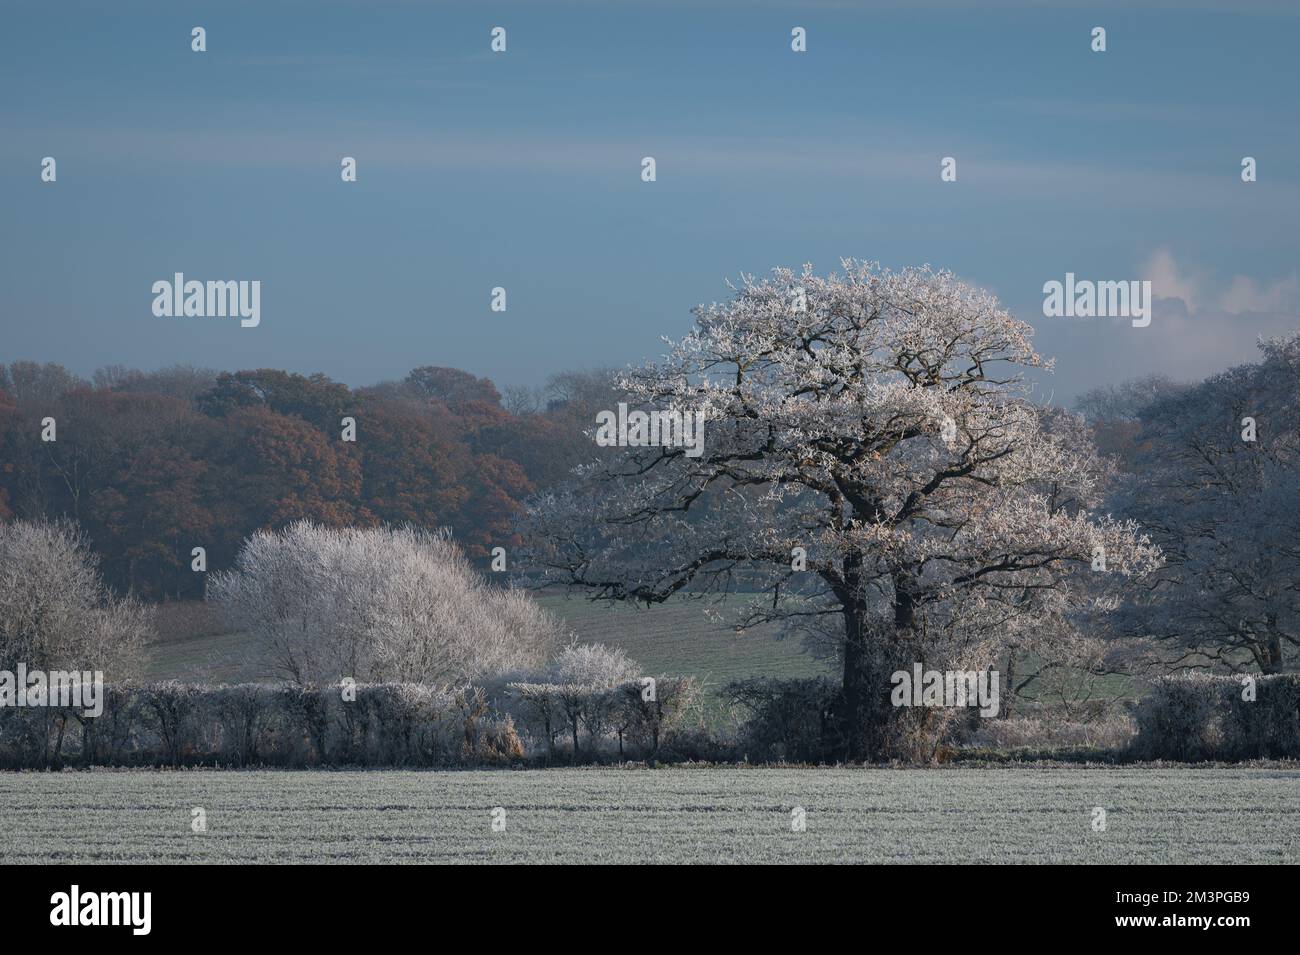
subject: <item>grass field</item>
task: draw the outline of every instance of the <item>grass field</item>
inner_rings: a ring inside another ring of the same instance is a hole
[[[111,771],[0,774],[0,862],[482,862],[756,862],[1300,863],[1300,768],[1075,768],[1058,766],[920,769],[781,769],[709,768],[443,772]],[[191,808],[206,809],[207,833],[191,832]],[[792,808],[806,810],[806,831],[792,831]],[[492,831],[492,808],[505,808],[505,831]],[[1096,805],[1107,809],[1106,830],[1092,828]]]

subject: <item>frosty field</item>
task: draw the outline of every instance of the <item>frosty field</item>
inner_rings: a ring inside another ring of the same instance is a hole
[[[755,862],[827,862],[1300,863],[1300,768],[1084,768],[1055,766],[1031,768],[839,769],[700,768],[439,772],[391,771],[111,771],[0,774],[0,863],[87,862],[480,862]],[[195,806],[206,810],[207,832],[190,830]],[[806,810],[806,830],[792,832],[792,809]],[[505,831],[493,831],[493,807],[504,808]],[[1097,805],[1106,809],[1105,831],[1092,828]]]

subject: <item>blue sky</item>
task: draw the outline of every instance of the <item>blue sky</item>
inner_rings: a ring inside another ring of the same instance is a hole
[[[422,363],[460,367],[504,384],[539,384],[552,371],[650,359],[689,327],[691,305],[726,297],[726,278],[809,261],[826,272],[844,256],[944,267],[992,291],[1038,330],[1038,348],[1058,361],[1042,393],[1066,401],[1085,388],[1155,371],[1190,379],[1253,356],[1255,336],[1300,327],[1296,225],[1300,220],[1299,4],[1205,3],[912,3],[136,3],[6,3],[0,42],[0,183],[4,252],[0,260],[0,359],[58,360],[83,375],[108,362],[150,368],[175,362],[322,372],[354,385],[395,377]],[[1042,317],[1042,284],[1070,272],[1094,279],[1151,278],[1159,301],[1152,324]],[[150,286],[178,271],[195,278],[261,280],[262,324],[154,317]],[[340,157],[357,157],[359,182],[340,181]],[[508,288],[508,312],[489,311],[490,288]],[[508,53],[490,53],[489,30],[507,28]],[[808,29],[808,53],[790,52],[791,27]],[[957,158],[958,182],[940,182],[940,157]],[[1241,157],[1257,158],[1259,182],[1240,182]],[[190,52],[190,29],[205,26],[209,52]],[[57,158],[58,182],[40,182],[41,157]],[[640,181],[640,158],[657,158],[658,182]],[[1090,51],[1091,27],[1107,28],[1108,52]]]

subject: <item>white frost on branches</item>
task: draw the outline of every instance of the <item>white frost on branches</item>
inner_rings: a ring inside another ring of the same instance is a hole
[[[0,669],[12,671],[19,662],[32,669],[100,670],[108,681],[126,681],[138,676],[143,646],[152,635],[146,610],[133,600],[114,598],[106,589],[98,571],[97,560],[84,537],[70,523],[17,521],[0,525]]]
[[[334,529],[299,521],[280,532],[258,532],[246,542],[231,570],[215,575],[208,592],[232,626],[255,634],[268,659],[283,676],[299,683],[326,682],[348,677],[364,682],[462,683],[484,675],[538,665],[548,658],[561,632],[558,622],[523,591],[491,587],[467,562],[456,545],[444,536],[413,528]]]
[[[1031,347],[1032,329],[1001,308],[993,296],[928,267],[894,271],[845,259],[842,275],[778,269],[766,280],[746,275],[730,301],[697,307],[695,328],[659,362],[629,373],[620,385],[645,406],[705,412],[704,456],[690,459],[678,448],[635,449],[582,470],[576,485],[538,500],[529,515],[535,556],[554,580],[593,588],[600,597],[657,602],[681,591],[760,590],[768,595],[749,621],[782,618],[823,630],[831,617],[846,660],[845,689],[853,697],[856,674],[873,648],[906,646],[911,659],[938,666],[942,654],[972,663],[1009,643],[1058,629],[1057,622],[1104,608],[1121,581],[1154,569],[1159,554],[1134,524],[1094,513],[1110,476],[1076,415],[1032,404],[1020,370],[1049,366]],[[807,572],[791,570],[791,552],[806,548]],[[1091,571],[1095,554],[1104,552],[1106,573]]]

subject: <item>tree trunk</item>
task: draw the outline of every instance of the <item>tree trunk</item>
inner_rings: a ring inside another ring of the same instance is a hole
[[[58,729],[54,753],[54,762],[56,766],[61,766],[61,750],[68,717],[61,714],[58,718]]]
[[[845,639],[842,684],[844,712],[843,720],[844,744],[844,758],[851,762],[867,759],[865,732],[867,687],[866,682],[865,664],[866,649],[860,607],[854,603],[844,607]]]
[[[96,746],[96,718],[90,717],[81,719],[82,733],[82,767],[88,767],[93,764]]]
[[[1002,719],[1010,718],[1017,702],[1015,683],[1015,652],[1008,652],[1007,665],[1007,673],[1005,679],[1006,690],[1004,695],[1005,703],[1001,708],[999,715]]]
[[[866,660],[865,605],[862,599],[861,584],[862,554],[851,550],[843,560],[843,575],[846,591],[843,607],[845,634],[842,685],[843,707],[843,757],[850,762],[867,759],[866,722],[867,695],[870,689],[867,685]]]
[[[895,570],[892,575],[894,589],[892,646],[870,647],[871,634],[867,625],[869,609],[861,595],[861,555],[851,555],[844,560],[844,575],[852,599],[845,602],[843,609],[845,628],[843,687],[845,758],[851,761],[867,760],[879,756],[882,722],[890,718],[888,709],[883,709],[883,697],[888,694],[888,669],[895,655],[891,651],[913,634],[916,626],[916,602],[910,586],[911,579],[905,569]]]
[[[1267,638],[1264,645],[1264,662],[1261,669],[1264,674],[1276,674],[1282,672],[1283,664],[1283,655],[1282,642],[1279,634],[1275,630]]]

